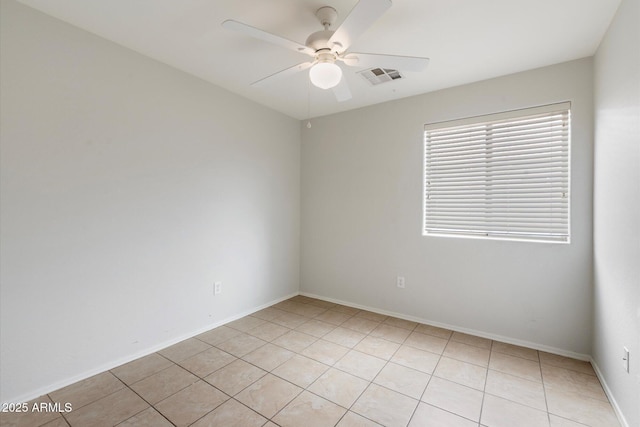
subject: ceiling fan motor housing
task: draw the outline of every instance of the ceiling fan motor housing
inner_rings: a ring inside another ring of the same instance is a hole
[[[334,33],[334,31],[330,30],[324,30],[313,33],[309,36],[304,44],[317,52],[321,50],[326,49],[330,50],[328,43],[329,40]]]

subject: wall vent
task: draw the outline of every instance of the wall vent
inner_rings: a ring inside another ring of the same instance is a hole
[[[404,78],[398,70],[391,69],[375,68],[365,70],[358,73],[373,86],[385,83]]]

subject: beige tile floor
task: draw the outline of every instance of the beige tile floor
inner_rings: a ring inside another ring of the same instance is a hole
[[[298,296],[150,355],[43,396],[37,401],[71,403],[74,411],[63,413],[1,414],[0,426],[138,426],[313,427],[317,426],[504,427],[604,427],[620,425],[590,364],[585,362],[309,298]]]

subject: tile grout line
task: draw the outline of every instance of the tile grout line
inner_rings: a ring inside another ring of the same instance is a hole
[[[422,398],[423,398],[426,391],[434,376],[435,371],[442,357],[442,354],[440,354],[431,374],[429,379],[419,399],[418,398],[418,403],[411,416],[408,425],[412,423],[411,422],[420,405],[421,402],[423,402]],[[447,343],[443,349],[443,353],[446,347],[450,341],[452,333],[447,340]],[[416,328],[411,332],[414,332],[417,327],[416,325]]]
[[[482,398],[480,408],[480,412],[478,418],[478,423],[479,427],[481,425],[484,406],[485,399],[487,394],[486,389],[489,373],[489,367],[494,345],[494,341],[492,339],[491,343],[489,356],[489,360],[487,362],[487,372],[485,377],[484,386],[482,392]]]
[[[176,425],[172,422],[150,402],[148,401],[128,385],[127,386],[128,388],[139,397],[149,405],[149,407],[159,414],[168,421],[171,425],[175,426]],[[120,424],[126,421],[147,410],[149,408],[145,408],[145,409],[120,422],[119,424]],[[167,398],[172,396],[177,393],[177,392],[167,397]],[[184,388],[180,390],[180,391],[184,390]]]
[[[329,366],[328,369],[324,371],[324,373],[319,376],[310,384],[307,387],[303,388],[289,381],[274,374],[272,374],[276,377],[281,379],[301,389],[301,390],[298,394],[285,404],[284,404],[282,408],[275,413],[272,417],[268,418],[268,420],[274,423],[276,422],[272,420],[281,412],[292,402],[297,398],[303,393],[306,391],[317,396],[316,394],[309,390],[308,389],[315,381],[327,372],[327,370],[332,368],[333,365]],[[313,317],[306,321],[296,326],[296,328],[301,326],[313,320],[318,316],[330,310],[328,309],[323,312],[318,314],[318,315]],[[302,351],[303,351],[321,339],[323,338],[319,338],[314,336],[312,337],[317,339],[316,340],[301,350]],[[272,371],[276,369],[283,364],[287,362],[286,361],[276,366]],[[295,354],[298,355],[303,356],[301,353],[296,351]],[[296,332],[300,333],[311,336],[312,335],[306,334],[303,332],[298,331]],[[320,363],[324,363],[314,359],[310,358],[310,359]],[[290,328],[290,331],[296,330],[294,328]],[[284,348],[287,350],[291,351],[291,350]],[[328,332],[326,335],[331,332]],[[271,373],[271,371],[267,372]],[[248,388],[250,385],[246,387]],[[328,399],[324,399],[327,400],[328,402]],[[278,344],[273,344],[276,345]],[[280,347],[283,348],[285,347]],[[335,402],[330,402],[333,403]]]
[[[103,399],[113,395],[125,389],[129,388],[129,386],[109,371],[104,371],[110,373],[123,384],[123,387],[89,402],[76,409],[82,409]],[[58,412],[67,424],[71,426],[71,422],[66,418],[64,413]],[[51,396],[49,392],[43,396],[47,396],[52,402],[55,402]],[[40,427],[44,426],[54,420],[50,420],[39,426]],[[101,374],[96,374],[99,375]],[[52,392],[53,393],[56,391]]]
[[[542,362],[540,357],[539,352],[537,352],[538,356],[538,366],[539,366],[543,392],[545,403],[547,418],[550,426],[551,424],[551,415],[549,409],[547,394],[544,378],[544,374],[542,368]]]
[[[338,362],[344,358],[350,351],[354,350],[356,346],[366,338],[366,337],[371,336],[371,332],[381,325],[384,324],[384,320],[376,323],[378,323],[378,325],[368,333],[366,334],[363,333],[364,336],[355,344],[352,347],[342,346],[348,349],[349,351],[339,359],[335,361],[332,365],[327,365],[328,367],[326,371],[325,369],[325,373],[330,369],[335,369],[345,373],[345,374],[349,375],[353,375],[353,374],[343,371],[336,367],[335,366]],[[339,324],[338,325],[332,324],[330,324],[334,327],[333,330],[328,332],[321,337],[316,340],[316,342],[321,339],[325,336],[329,334],[334,330],[341,327],[344,329],[348,329],[353,331],[354,330],[347,327],[342,327],[343,324],[349,320],[355,317],[358,313],[359,312],[354,312],[350,317]],[[350,406],[349,408],[345,408],[346,410],[345,414],[340,418],[341,419],[349,412],[350,412],[353,406],[362,395],[371,385],[375,383],[372,381],[376,378],[374,377],[370,382],[369,380],[367,385]],[[303,393],[302,392],[306,391],[318,397],[328,401],[335,404],[337,403],[333,402],[317,394],[310,390],[308,389],[323,375],[325,374],[323,373],[304,389],[296,397]],[[390,362],[390,358],[380,370],[381,371]],[[391,357],[391,359],[399,349],[400,348],[399,346]],[[334,344],[340,345],[340,344],[330,341],[326,340],[324,341],[330,342]],[[320,316],[321,313],[316,316],[316,317]],[[374,335],[374,338],[382,338],[380,337],[375,337]],[[403,342],[406,341],[406,337],[403,341]],[[281,412],[286,406],[281,409]],[[411,331],[415,329],[415,325],[414,327]],[[354,331],[360,333],[362,333],[358,331]],[[297,327],[302,326],[301,324]],[[355,376],[353,377],[360,378],[356,376]],[[343,406],[339,405],[337,405],[341,407]],[[385,321],[387,317],[385,317]],[[365,320],[369,320],[371,319],[367,319]],[[290,402],[286,404],[290,404]],[[273,416],[275,417],[277,414]],[[315,319],[315,316],[314,318],[311,319]],[[337,422],[339,423],[340,420]],[[328,311],[331,309],[327,310]],[[401,343],[400,346],[402,345]]]
[[[352,412],[360,416],[377,424],[380,424],[367,417],[352,410],[353,407],[356,403],[362,396],[371,386],[373,384],[375,384],[374,381],[380,373],[390,362],[394,355],[395,355],[402,345],[401,343],[400,346],[394,352],[381,368],[375,376],[369,381],[367,385],[363,390],[354,400],[343,417],[349,412]],[[358,343],[358,344],[368,337],[372,337],[371,333],[381,325],[384,324],[384,320],[380,322],[379,321],[377,326],[367,333]],[[358,351],[354,349],[357,345],[357,344],[350,350]],[[405,342],[407,338],[403,339],[403,343]],[[350,375],[354,375],[353,374],[345,372],[346,373]],[[369,353],[369,356],[375,357],[377,356],[370,355]],[[340,359],[341,361],[346,355],[347,354]],[[351,317],[355,317],[355,315]],[[366,354],[368,353],[364,353],[362,354]],[[378,384],[375,385],[379,386]],[[366,319],[369,320],[371,319]],[[414,328],[415,330],[415,325]]]
[[[451,380],[439,377],[432,374],[426,387],[422,394],[422,396],[419,401],[419,404],[422,403],[426,405],[431,406],[440,410],[469,421],[475,423],[479,426],[481,417],[482,408],[482,404],[484,400],[485,391],[483,389],[482,392],[483,398],[481,402],[480,413],[478,417],[478,421],[475,421],[462,415],[440,407],[427,402],[422,400],[431,381],[435,377],[455,384],[472,390],[481,391],[463,384],[461,384]],[[444,349],[443,352],[440,356],[435,368],[434,369],[434,373],[442,357],[449,357],[444,355]],[[447,341],[447,346],[451,339],[453,333]],[[486,377],[485,379],[485,388],[486,386]],[[455,340],[452,342],[460,342]],[[463,363],[469,363],[468,361]],[[493,339],[492,344],[493,346]],[[414,413],[415,416],[415,410]]]

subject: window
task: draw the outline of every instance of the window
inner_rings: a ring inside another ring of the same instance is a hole
[[[424,137],[424,210],[423,235],[446,235],[555,242],[569,242],[569,205],[570,102],[426,125]]]

